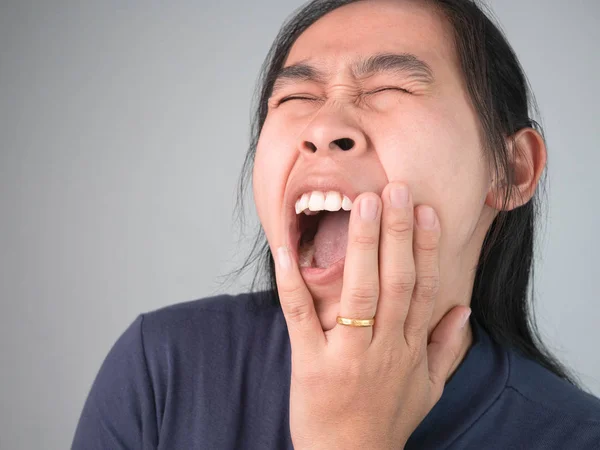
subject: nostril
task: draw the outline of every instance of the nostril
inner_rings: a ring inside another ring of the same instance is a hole
[[[334,144],[343,151],[347,151],[352,149],[355,145],[355,141],[350,138],[341,138],[332,141],[331,143]],[[313,143],[309,141],[304,141],[304,148],[305,148],[314,153],[318,150],[317,146]],[[332,148],[331,145],[330,143],[330,148]]]
[[[349,150],[353,148],[355,143],[352,139],[348,138],[341,138],[343,139],[339,139],[332,141],[340,148],[345,151]]]
[[[305,143],[306,145],[312,152],[316,152],[317,151],[317,147],[311,142],[307,141]]]

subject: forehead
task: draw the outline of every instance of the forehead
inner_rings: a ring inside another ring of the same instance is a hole
[[[436,73],[448,66],[457,67],[452,43],[453,39],[449,24],[431,7],[415,0],[363,0],[343,6],[323,16],[303,32],[294,43],[289,53],[284,66],[308,60],[328,71],[337,71],[354,61],[357,55],[368,55],[378,53],[408,53],[416,55],[433,67]]]

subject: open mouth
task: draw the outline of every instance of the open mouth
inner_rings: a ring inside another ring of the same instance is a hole
[[[311,199],[310,208],[304,208],[307,202],[296,206],[297,233],[297,247],[298,263],[301,268],[327,269],[336,263],[345,258],[348,236],[348,228],[350,216],[350,210],[343,209],[340,202],[330,201],[327,206],[324,201],[319,202],[319,196],[325,198],[325,194],[319,193],[306,194]],[[327,193],[328,196],[335,196],[342,197],[337,193]],[[312,201],[315,194],[318,200]],[[346,207],[351,209],[351,204]]]

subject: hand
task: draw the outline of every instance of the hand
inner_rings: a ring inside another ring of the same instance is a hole
[[[426,206],[416,207],[418,226],[413,226],[413,205],[409,191],[407,203],[391,202],[392,189],[407,186],[393,182],[384,189],[381,200],[375,193],[362,193],[354,203],[351,213],[339,316],[353,318],[375,318],[374,327],[352,327],[338,324],[325,335],[315,309],[313,299],[289,251],[284,246],[277,250],[276,278],[282,308],[288,328],[292,352],[290,400],[290,432],[295,449],[398,449],[403,447],[412,433],[441,397],[446,380],[458,357],[466,333],[463,327],[471,310],[465,306],[457,306],[444,317],[433,332],[428,344],[428,329],[439,284],[439,243],[441,227],[433,209]],[[428,210],[433,221],[433,226],[425,227]]]

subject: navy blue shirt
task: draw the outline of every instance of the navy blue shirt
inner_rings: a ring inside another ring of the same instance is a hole
[[[211,449],[292,449],[289,427],[290,345],[286,322],[280,307],[268,304],[267,293],[213,297],[177,304],[138,316],[112,347],[101,367],[85,403],[74,437],[73,449]],[[600,399],[575,388],[538,364],[494,342],[475,320],[471,319],[474,341],[464,360],[446,386],[442,397],[411,436],[405,449],[545,449],[600,449]]]

